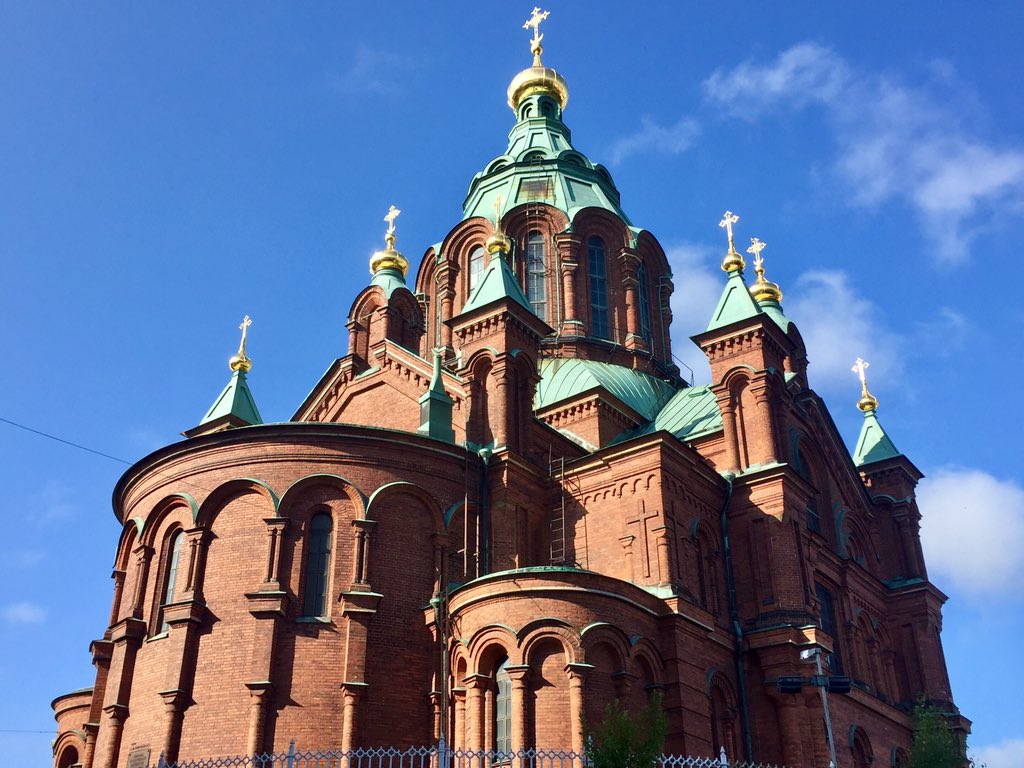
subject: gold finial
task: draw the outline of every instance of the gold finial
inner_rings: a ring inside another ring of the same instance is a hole
[[[876,410],[878,405],[878,400],[869,392],[866,381],[865,370],[869,367],[869,363],[858,357],[851,371],[858,374],[862,387],[862,392],[861,397],[857,404],[858,409],[865,413]]]
[[[402,212],[392,204],[384,220],[389,224],[385,234],[386,248],[373,254],[370,260],[370,268],[371,274],[375,274],[382,269],[399,269],[404,277],[408,269],[408,262],[394,247],[396,239],[394,221]]]
[[[764,259],[761,254],[767,244],[755,237],[751,237],[751,245],[746,251],[754,256],[754,263],[757,279],[749,290],[757,302],[769,300],[781,303],[782,299],[782,292],[778,285],[765,279]]]
[[[720,227],[726,229],[728,237],[728,250],[720,268],[727,272],[737,271],[742,271],[746,266],[745,261],[741,255],[735,249],[732,225],[739,221],[739,216],[727,210],[719,224]]]
[[[246,373],[251,370],[252,364],[251,360],[247,357],[246,352],[247,330],[251,326],[252,322],[249,316],[245,315],[239,327],[242,332],[240,343],[237,353],[229,359],[229,367],[233,371]]]
[[[494,233],[486,240],[485,247],[488,253],[492,254],[499,253],[508,253],[511,248],[511,241],[503,232],[501,226],[501,209],[503,202],[503,198],[500,194],[494,201],[493,206],[495,212]]]
[[[535,6],[530,17],[523,25],[523,29],[532,29],[531,50],[534,56],[532,66],[517,74],[510,84],[507,93],[509,106],[517,112],[521,102],[529,96],[541,93],[551,96],[556,99],[561,109],[566,106],[569,95],[568,87],[563,77],[554,70],[542,65],[541,56],[543,49],[541,42],[545,36],[539,31],[540,24],[550,16],[550,11],[541,12],[540,8]]]
[[[541,54],[543,49],[541,43],[544,36],[539,30],[539,25],[551,15],[549,11],[541,12],[538,6],[532,10],[531,17],[524,23],[523,28],[528,30],[533,28],[533,37],[531,41],[531,51],[534,56],[534,66],[541,66]]]

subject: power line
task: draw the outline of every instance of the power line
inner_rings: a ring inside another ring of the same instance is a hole
[[[85,446],[59,437],[27,426],[2,417],[0,417],[0,421],[8,424],[12,426],[61,443],[126,465],[131,466],[131,462],[122,459]]]

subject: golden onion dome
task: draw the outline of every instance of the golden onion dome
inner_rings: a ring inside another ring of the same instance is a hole
[[[511,240],[501,231],[497,230],[486,240],[485,245],[486,250],[489,254],[502,253],[509,253],[511,250]]]
[[[231,371],[236,372],[248,373],[252,367],[252,361],[248,358],[246,353],[247,331],[252,322],[249,316],[246,314],[239,328],[242,332],[240,344],[237,353],[229,359],[229,367]]]
[[[878,404],[878,400],[869,392],[865,388],[862,393],[862,397],[858,400],[857,405],[858,409],[864,412],[874,411],[877,410]]]
[[[386,238],[386,248],[382,250],[377,251],[371,256],[369,264],[371,274],[375,274],[384,269],[395,269],[400,271],[404,277],[407,273],[409,265],[407,259],[394,248],[395,238],[393,234],[389,234]]]
[[[523,70],[514,77],[507,89],[508,104],[513,111],[517,111],[520,104],[527,97],[537,94],[546,94],[552,96],[558,103],[561,109],[565,109],[569,96],[569,91],[566,81],[556,70],[542,66],[539,52],[535,57],[533,66]]]
[[[767,245],[754,236],[751,240],[751,245],[747,252],[753,254],[756,276],[756,280],[749,290],[754,299],[759,302],[770,301],[781,303],[783,296],[782,292],[777,284],[769,281],[765,277],[764,259],[760,254]]]

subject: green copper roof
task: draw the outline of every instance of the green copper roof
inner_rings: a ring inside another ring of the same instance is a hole
[[[740,270],[733,270],[729,276],[719,302],[713,314],[706,330],[711,331],[741,320],[751,318],[763,312],[751,295]]]
[[[661,431],[666,431],[683,441],[722,430],[721,412],[714,395],[707,386],[680,389],[657,414],[655,418],[647,424],[626,432],[614,439],[611,443],[617,443],[635,437]]]
[[[671,384],[649,375],[629,368],[602,362],[569,358],[565,359],[545,359],[540,362],[540,380],[535,395],[534,408],[540,410],[595,388],[602,388],[630,407],[646,420],[654,419],[659,411],[672,397],[676,390]]]
[[[382,288],[385,295],[389,300],[394,291],[399,288],[408,288],[405,280],[400,270],[391,268],[384,268],[377,271],[371,278],[370,284],[378,286]]]
[[[508,146],[504,154],[491,161],[484,170],[473,177],[464,204],[464,218],[476,217],[493,218],[495,198],[501,195],[505,211],[527,202],[546,203],[562,210],[572,219],[577,211],[590,207],[598,207],[612,212],[629,225],[630,221],[620,207],[620,195],[607,169],[592,162],[572,146],[570,129],[562,122],[559,105],[547,95],[536,94],[523,99],[518,108],[519,120],[510,132]]]
[[[763,312],[771,318],[784,332],[788,332],[790,321],[783,311],[780,302],[773,300],[763,300],[757,302]]]
[[[869,410],[864,413],[864,420],[853,457],[854,466],[860,466],[890,458],[894,458],[902,455],[885,432],[877,418],[875,410]]]
[[[232,416],[250,425],[263,424],[254,399],[248,386],[245,371],[239,370],[233,373],[230,381],[215,401],[201,421],[200,426],[224,417]]]
[[[532,307],[506,261],[501,255],[493,254],[487,267],[481,275],[478,284],[461,310],[461,314],[465,314],[496,301],[506,298],[511,298],[533,313]]]

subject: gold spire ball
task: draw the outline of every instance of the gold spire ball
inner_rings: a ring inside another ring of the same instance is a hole
[[[394,221],[400,215],[401,211],[391,204],[388,213],[383,219],[389,224],[385,236],[386,248],[374,253],[370,260],[370,268],[371,274],[375,274],[384,269],[394,269],[400,271],[404,278],[408,270],[408,261],[394,247],[396,239]]]
[[[865,413],[877,410],[878,404],[878,400],[869,391],[866,382],[865,370],[869,367],[869,363],[858,357],[854,365],[851,370],[859,376],[862,388],[862,392],[861,397],[857,404],[858,409]]]
[[[529,19],[524,23],[523,29],[533,29],[533,36],[531,40],[531,48],[534,58],[532,67],[523,70],[513,78],[507,90],[508,102],[513,111],[517,111],[520,103],[527,97],[539,93],[544,93],[554,97],[562,110],[566,106],[569,96],[568,86],[564,78],[553,69],[544,67],[541,60],[543,48],[541,44],[544,35],[539,32],[539,26],[549,15],[549,11],[540,11],[539,7],[535,7]]]
[[[247,328],[251,326],[252,322],[249,316],[246,314],[239,328],[242,332],[240,344],[237,353],[229,359],[229,366],[232,371],[246,373],[251,370],[252,363],[246,354]]]
[[[732,212],[727,210],[719,224],[720,227],[726,229],[728,238],[728,248],[727,253],[721,265],[722,270],[727,272],[742,271],[746,265],[745,261],[741,255],[736,251],[732,229],[732,225],[738,222],[740,217]]]
[[[773,301],[781,303],[783,296],[782,292],[778,285],[765,279],[764,260],[760,253],[767,246],[764,242],[753,236],[747,252],[754,256],[754,264],[757,277],[754,283],[749,290],[756,301]]]

